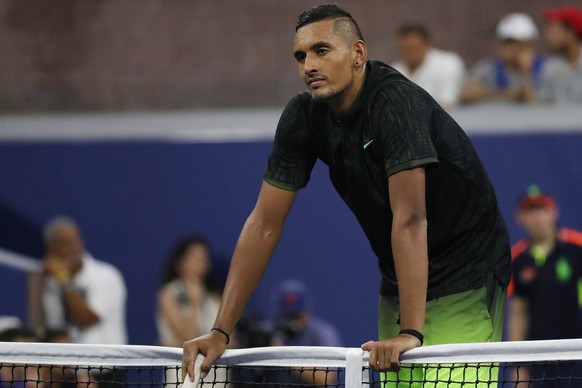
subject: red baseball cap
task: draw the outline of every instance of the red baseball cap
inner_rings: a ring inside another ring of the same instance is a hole
[[[535,185],[530,185],[527,189],[525,193],[521,196],[518,202],[518,210],[528,210],[536,208],[552,208],[556,206],[556,203],[554,198],[548,194],[541,191],[539,187]]]
[[[277,309],[276,313],[279,315],[296,315],[310,310],[311,306],[311,299],[306,285],[301,281],[293,279],[288,279],[279,284],[274,294],[277,305]]]
[[[561,7],[548,9],[544,10],[543,14],[546,19],[550,21],[558,21],[563,23],[567,25],[575,31],[579,38],[582,38],[582,10],[572,5],[566,5]]]

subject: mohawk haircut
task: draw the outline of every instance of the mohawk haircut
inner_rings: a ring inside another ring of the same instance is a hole
[[[363,41],[364,39],[360,29],[357,23],[349,12],[346,11],[336,4],[326,3],[314,7],[303,12],[298,18],[295,29],[296,32],[302,27],[312,23],[327,20],[336,20],[344,22],[338,27],[343,30],[349,29],[356,38]]]

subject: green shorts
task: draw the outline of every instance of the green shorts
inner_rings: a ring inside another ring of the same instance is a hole
[[[435,299],[427,302],[424,334],[425,338],[424,345],[428,345],[479,342],[496,342],[501,340],[506,296],[506,290],[495,281],[491,281],[488,286]],[[416,365],[412,368],[405,366],[397,373],[390,372],[382,374],[382,381],[386,381],[385,387],[411,388],[422,387],[496,387],[498,383],[481,383],[469,384],[478,381],[492,382],[497,380],[498,369],[495,365],[483,366],[471,366],[454,368],[432,365]],[[396,299],[382,296],[380,300],[379,313],[379,339],[397,337],[401,326],[397,323],[399,319],[399,306]]]

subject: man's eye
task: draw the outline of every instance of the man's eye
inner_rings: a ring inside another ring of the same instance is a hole
[[[321,48],[317,50],[317,54],[320,55],[325,55],[329,50],[326,48]]]
[[[295,57],[296,60],[301,63],[302,62],[306,61],[305,60],[306,55],[304,54],[296,54]]]

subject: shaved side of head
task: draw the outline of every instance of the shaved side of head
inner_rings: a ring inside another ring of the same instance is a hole
[[[328,20],[334,20],[334,32],[350,41],[352,43],[359,40],[364,41],[364,39],[360,29],[357,23],[354,19],[351,14],[340,7],[336,4],[326,4],[321,4],[303,12],[298,18],[295,29],[296,32],[302,27],[312,23]]]
[[[359,40],[363,40],[361,33],[357,25],[353,21],[353,19],[345,18],[339,18],[334,20],[334,33],[341,36],[348,41],[349,45]]]

